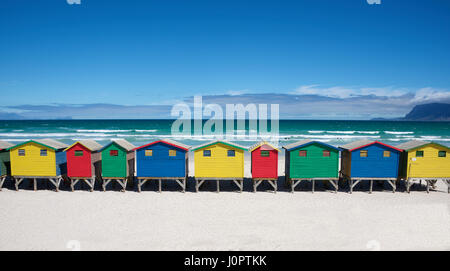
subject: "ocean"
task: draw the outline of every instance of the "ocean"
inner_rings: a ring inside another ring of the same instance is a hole
[[[171,128],[174,120],[19,120],[13,121],[0,121],[0,139],[14,143],[18,143],[31,139],[50,138],[57,139],[69,144],[82,139],[92,139],[104,144],[112,139],[120,138],[125,139],[138,146],[160,139],[170,138],[193,146],[202,144],[211,140],[209,136],[196,135],[180,137],[171,135]],[[361,121],[322,120],[279,120],[279,144],[282,145],[305,139],[313,139],[337,146],[353,141],[365,138],[384,142],[388,144],[395,145],[414,139],[437,142],[446,145],[450,145],[450,122]],[[244,138],[240,138],[233,142],[249,147],[257,141]],[[248,124],[246,129],[248,133]]]

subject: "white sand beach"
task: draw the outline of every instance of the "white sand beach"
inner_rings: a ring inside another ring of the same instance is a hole
[[[414,191],[410,194],[399,192],[395,193],[378,190],[371,194],[362,191],[349,194],[342,192],[335,194],[328,191],[311,192],[301,191],[293,194],[286,192],[271,193],[262,191],[255,194],[250,192],[238,193],[231,191],[231,185],[223,184],[226,191],[218,194],[213,192],[185,193],[170,191],[159,194],[153,191],[157,186],[152,184],[141,194],[131,191],[125,193],[110,191],[106,192],[62,191],[58,193],[47,190],[32,191],[24,190],[17,192],[7,188],[0,192],[0,250],[69,250],[75,246],[83,250],[379,250],[450,250],[450,195],[446,193],[446,186],[439,184],[438,190],[428,194],[423,191]],[[212,186],[204,190],[215,191]]]

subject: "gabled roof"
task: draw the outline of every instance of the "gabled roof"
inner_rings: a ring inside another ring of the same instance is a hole
[[[429,142],[418,140],[413,140],[397,145],[396,147],[407,151],[411,149],[417,148],[425,145],[431,143]]]
[[[317,141],[306,139],[307,140],[302,140],[282,147],[288,151],[309,145],[313,144],[317,144],[339,151],[339,148],[336,147],[319,141]]]
[[[14,145],[8,142],[4,141],[0,141],[0,150],[8,149],[14,146]]]
[[[436,145],[446,149],[449,149],[450,151],[450,147],[434,142],[427,142],[418,140],[414,140],[395,146],[398,148],[400,148],[406,151],[410,151],[416,149],[429,145]]]
[[[110,146],[110,145],[115,144],[117,145],[126,151],[129,152],[135,149],[137,147],[135,146],[129,142],[123,139],[116,139],[114,140],[102,148],[101,150],[103,150]]]
[[[102,145],[93,140],[81,140],[76,142],[64,150],[65,151],[67,151],[71,149],[78,144],[79,144],[83,146],[89,150],[89,151],[94,152],[100,151],[103,147]]]
[[[172,146],[176,148],[181,149],[187,151],[192,147],[169,139],[165,139],[163,140],[158,140],[148,144],[136,148],[133,150],[137,150],[148,147],[155,144],[162,143]]]
[[[269,143],[265,141],[261,141],[252,146],[248,149],[249,152],[253,152],[255,150],[260,147],[267,146],[268,148],[263,150],[277,150],[275,151],[279,152],[279,149],[278,149]]]
[[[243,146],[233,143],[227,141],[219,140],[215,140],[217,141],[212,141],[198,146],[193,149],[193,151],[194,151],[208,147],[213,145],[220,144],[226,145],[232,147],[240,149],[245,151],[247,148]]]
[[[376,144],[378,144],[397,151],[402,152],[403,150],[387,144],[377,141],[364,140],[360,140],[360,141],[353,142],[340,147],[341,149],[348,150],[351,152],[355,151],[355,150],[359,149]]]
[[[51,139],[40,139],[38,140],[30,140],[19,144],[9,148],[7,149],[10,150],[15,149],[22,146],[30,143],[34,143],[48,148],[51,149],[56,150],[54,151],[62,150],[68,147],[68,145],[58,141]]]

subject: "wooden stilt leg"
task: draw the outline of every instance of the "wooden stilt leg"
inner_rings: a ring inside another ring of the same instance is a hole
[[[198,194],[199,190],[199,186],[198,179],[195,179],[195,185],[196,191]]]
[[[277,181],[278,180],[274,180],[274,186],[275,184],[274,191],[276,194],[278,189]]]
[[[36,178],[33,179],[34,191],[37,191],[37,182]]]
[[[426,182],[426,189],[427,193],[429,193],[430,187],[429,181],[427,179]]]
[[[183,193],[187,192],[186,191],[186,178],[185,178],[181,181],[183,181]]]
[[[312,193],[316,192],[315,191],[315,180],[312,180]]]
[[[256,185],[256,180],[252,180],[253,184],[253,192],[256,193],[257,192]]]
[[[162,191],[162,183],[160,178],[158,181],[158,185],[159,193],[163,192]]]
[[[140,194],[141,190],[141,181],[142,183],[141,179],[138,179],[138,191]]]
[[[410,191],[410,180],[408,179],[407,178],[406,183],[407,192],[409,195]]]
[[[218,179],[216,180],[217,184],[217,193],[221,192],[220,191],[220,184]]]
[[[352,194],[353,190],[353,179],[350,179],[350,194]]]
[[[102,186],[103,188],[103,192],[106,192],[106,181],[108,180],[103,180]]]
[[[0,179],[0,191],[2,191],[2,189],[5,179],[5,177],[4,177]]]
[[[369,194],[372,194],[373,190],[373,180],[370,180],[370,187]]]
[[[15,179],[15,187],[16,191],[19,191],[19,184],[20,180],[19,182],[20,179]]]
[[[291,193],[294,193],[295,186],[294,185],[294,181],[293,180],[289,181],[291,182]]]

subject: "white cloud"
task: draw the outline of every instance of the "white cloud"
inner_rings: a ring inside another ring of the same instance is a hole
[[[317,95],[327,97],[338,98],[343,99],[361,96],[368,96],[370,95],[382,97],[397,97],[408,94],[410,92],[405,89],[395,89],[391,87],[379,88],[370,88],[366,87],[362,88],[346,87],[339,86],[331,87],[322,87],[319,85],[305,85],[297,88],[292,94],[303,95]]]
[[[428,88],[423,88],[418,90],[415,94],[414,98],[410,101],[413,103],[434,102],[439,101],[450,100],[450,91],[433,89],[434,88],[426,87]]]

